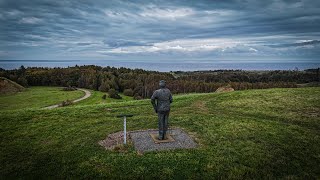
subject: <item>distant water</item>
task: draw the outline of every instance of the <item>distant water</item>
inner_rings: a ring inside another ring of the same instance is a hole
[[[174,71],[189,71],[208,70],[229,69],[256,70],[293,70],[297,68],[301,70],[320,67],[320,63],[251,63],[231,63],[197,62],[148,62],[126,61],[120,61],[112,60],[114,61],[106,60],[63,60],[59,61],[47,60],[0,60],[0,67],[4,69],[13,69],[18,68],[22,65],[26,67],[65,67],[79,65],[96,65],[104,67],[108,66],[115,67],[123,67],[135,69],[136,68],[165,72]]]

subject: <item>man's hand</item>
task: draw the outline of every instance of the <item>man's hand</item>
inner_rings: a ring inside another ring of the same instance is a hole
[[[157,113],[157,106],[155,100],[156,99],[152,97],[151,100],[151,102],[156,113]]]

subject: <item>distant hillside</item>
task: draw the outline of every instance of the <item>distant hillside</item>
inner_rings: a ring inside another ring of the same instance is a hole
[[[229,86],[235,90],[259,89],[278,88],[293,88],[300,84],[314,82],[320,82],[320,68],[301,71],[296,70],[276,71],[253,71],[231,70],[200,71],[196,72],[173,72],[169,73],[150,71],[139,69],[117,68],[109,66],[105,67],[90,65],[86,66],[78,66],[62,68],[53,68],[31,67],[26,68],[22,66],[18,69],[8,70],[0,69],[0,76],[5,77],[16,82],[25,87],[30,86],[63,86],[65,87],[72,86],[107,92],[111,89],[114,89],[121,93],[128,91],[135,97],[150,98],[154,90],[158,89],[158,83],[161,79],[167,81],[167,86],[173,94],[188,93],[209,93],[214,92],[220,87]]]
[[[6,78],[2,77],[0,77],[0,94],[11,94],[23,91],[25,90],[25,88],[17,83]]]

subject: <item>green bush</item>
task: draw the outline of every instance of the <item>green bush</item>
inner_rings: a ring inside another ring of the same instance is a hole
[[[115,89],[110,89],[108,92],[110,98],[118,99],[122,99],[122,98],[117,92]]]
[[[130,96],[132,97],[134,94],[133,90],[131,89],[125,89],[123,93],[125,94],[123,95]]]
[[[72,87],[70,86],[66,87],[65,87],[61,90],[66,91],[73,91],[77,90],[77,88],[73,86]]]
[[[110,87],[107,81],[103,81],[99,88],[99,91],[104,92],[108,92],[110,88]]]
[[[28,82],[26,78],[24,77],[20,77],[17,79],[17,83],[23,86],[24,87],[28,87]]]
[[[135,101],[136,100],[140,100],[143,99],[137,92],[134,96]]]

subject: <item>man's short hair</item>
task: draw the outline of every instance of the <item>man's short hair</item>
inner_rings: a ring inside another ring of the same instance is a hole
[[[164,80],[160,80],[159,82],[159,86],[162,87],[166,87],[166,82]]]

